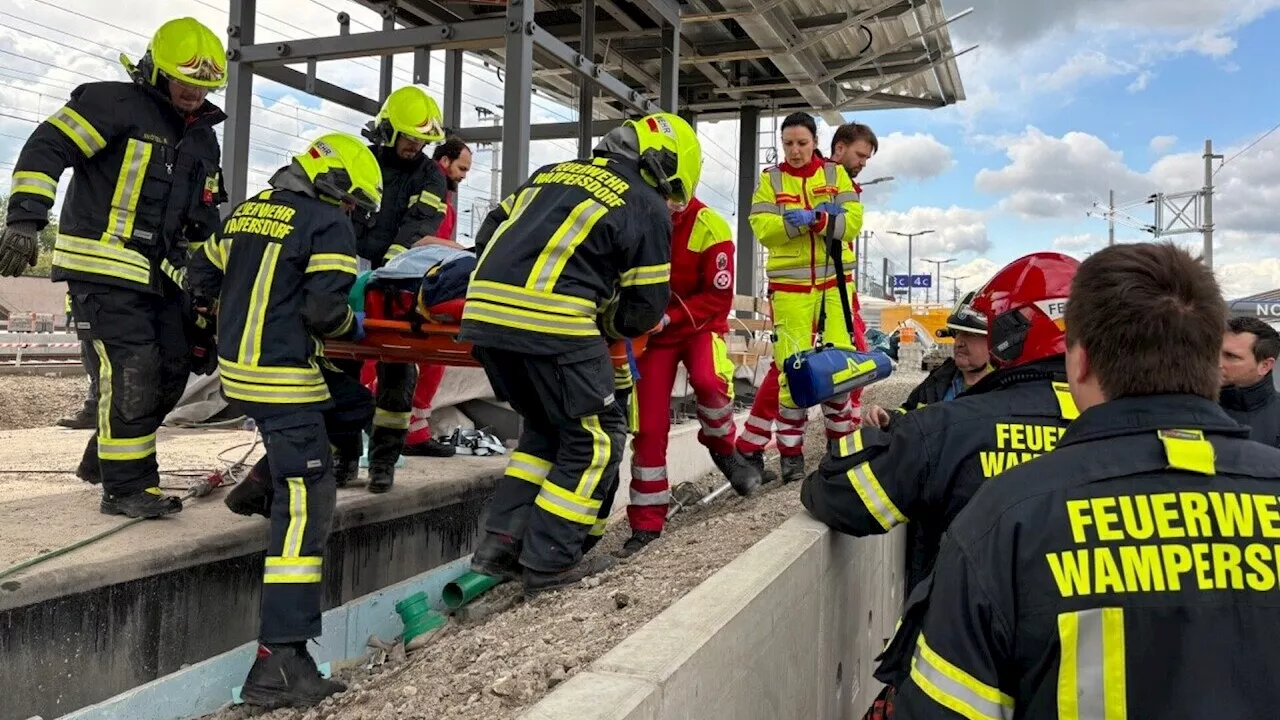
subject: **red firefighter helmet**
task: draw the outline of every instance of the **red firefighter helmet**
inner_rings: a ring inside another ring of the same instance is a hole
[[[1072,281],[1080,263],[1070,256],[1053,252],[1037,252],[1019,258],[997,272],[977,294],[972,303],[973,309],[988,316],[988,345],[993,362],[1000,367],[1014,367],[1065,353],[1065,307]]]

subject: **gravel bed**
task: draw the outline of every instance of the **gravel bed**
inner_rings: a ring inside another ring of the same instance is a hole
[[[0,430],[10,430],[53,426],[58,419],[73,413],[81,407],[88,388],[88,377],[82,374],[72,376],[42,375],[0,375]]]
[[[577,587],[547,594],[527,603],[519,599],[519,586],[510,583],[492,590],[483,600],[498,610],[477,620],[454,618],[432,637],[429,644],[406,655],[401,646],[372,650],[361,660],[337,672],[350,688],[313,708],[260,713],[246,707],[228,707],[205,718],[209,720],[242,720],[249,717],[287,720],[420,720],[443,718],[510,720],[606,652],[800,510],[798,484],[780,486],[776,481],[751,498],[741,498],[730,492],[706,508],[680,513],[668,524],[662,538],[637,555]],[[892,407],[900,404],[924,375],[906,372],[871,387],[864,395],[864,401]],[[811,422],[805,444],[808,469],[814,470],[826,446],[820,421]],[[613,552],[631,534],[625,520],[613,523],[595,552]],[[718,484],[714,474],[697,483],[706,489]],[[768,464],[777,471],[776,458]]]

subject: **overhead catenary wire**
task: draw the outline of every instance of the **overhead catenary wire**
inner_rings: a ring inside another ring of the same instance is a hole
[[[1229,158],[1223,161],[1213,173],[1215,177],[1228,164],[1246,153],[1255,147],[1272,134],[1280,129],[1280,123],[1278,123],[1244,148],[1234,154]]]

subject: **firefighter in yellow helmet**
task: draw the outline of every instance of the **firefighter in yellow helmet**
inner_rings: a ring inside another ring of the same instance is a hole
[[[320,137],[271,178],[269,188],[235,207],[218,232],[194,257],[187,277],[197,312],[218,322],[218,360],[224,394],[257,422],[267,453],[226,501],[232,509],[245,514],[262,510],[271,520],[262,594],[258,653],[241,693],[246,703],[269,708],[312,705],[346,687],[319,675],[305,642],[321,635],[323,553],[337,496],[330,444],[341,452],[359,451],[361,430],[372,417],[372,398],[367,390],[318,355],[323,339],[359,339],[363,319],[348,306],[348,293],[357,276],[355,236],[348,215],[354,211],[376,213],[382,198],[382,175],[375,157],[358,138],[338,132]]]
[[[702,165],[701,145],[689,124],[675,114],[661,113],[626,122],[604,136],[591,157],[543,166],[487,216],[475,240],[479,260],[468,291],[460,338],[472,343],[497,396],[507,401],[523,418],[523,431],[489,509],[486,534],[472,560],[473,571],[523,581],[526,595],[564,587],[612,565],[613,557],[599,554],[583,560],[584,544],[594,529],[601,530],[608,510],[602,506],[617,482],[627,420],[615,397],[614,373],[606,342],[611,339],[638,337],[659,325],[668,302],[673,208],[683,208],[695,195]]]
[[[73,90],[67,103],[38,126],[22,149],[14,169],[5,228],[0,239],[0,275],[16,276],[36,261],[38,232],[46,226],[64,170],[73,169],[53,253],[51,280],[68,282],[79,337],[90,344],[89,370],[99,378],[97,423],[77,473],[83,480],[103,484],[102,513],[152,518],[181,511],[180,500],[161,493],[155,449],[157,427],[182,396],[189,374],[188,348],[183,325],[182,275],[190,246],[206,239],[219,224],[218,205],[225,200],[220,172],[220,147],[213,128],[227,116],[205,98],[209,91],[222,87],[226,79],[225,51],[219,37],[193,18],[167,21],[157,30],[137,66],[121,56],[131,81],[86,83]]]
[[[356,218],[357,252],[376,269],[424,238],[433,239],[445,218],[448,179],[437,163],[423,151],[426,144],[440,143],[445,137],[443,116],[435,100],[421,86],[409,85],[393,91],[363,133],[382,171],[386,198],[378,212]],[[395,466],[401,454],[410,423],[417,368],[414,364],[377,362],[376,410],[369,442],[369,492],[384,493],[393,486]],[[360,455],[342,454],[336,459],[338,486],[345,486],[357,477]],[[338,361],[339,368],[358,380],[363,361]]]

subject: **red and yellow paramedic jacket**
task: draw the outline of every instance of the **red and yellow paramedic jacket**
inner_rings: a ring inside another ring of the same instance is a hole
[[[673,229],[672,266],[670,283],[671,295],[666,312],[670,319],[668,326],[649,340],[654,344],[671,345],[680,344],[698,332],[726,333],[734,296],[735,248],[728,222],[719,214],[694,197],[685,211],[672,215]]]
[[[842,166],[837,163],[815,156],[809,165],[797,169],[784,162],[763,172],[754,194],[749,222],[759,242],[769,250],[766,270],[770,290],[801,291],[833,287],[836,279],[835,263],[827,257],[825,245],[827,223],[834,223],[834,233],[843,243],[842,261],[847,275],[852,276],[857,258],[852,245],[862,228],[863,214],[860,193]],[[834,203],[844,208],[844,215],[830,216],[820,211],[815,225],[805,228],[794,227],[785,221],[783,212],[795,209],[814,209],[824,203]]]

